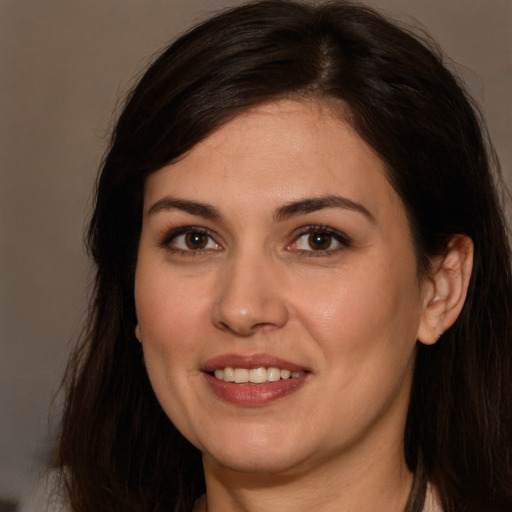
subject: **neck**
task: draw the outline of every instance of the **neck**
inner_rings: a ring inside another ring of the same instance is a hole
[[[345,455],[346,463],[342,469],[336,457],[328,461],[323,461],[315,466],[306,463],[281,474],[241,473],[223,467],[204,457],[204,463],[207,491],[207,498],[203,500],[197,512],[265,512],[269,510],[278,510],[282,512],[298,512],[314,510],[318,512],[346,512],[350,511],[367,512],[378,510],[382,512],[404,511],[410,491],[413,477],[407,468],[402,453],[402,447],[397,447],[401,456],[387,457],[383,458],[383,450],[378,450],[362,461],[359,455],[356,463]]]

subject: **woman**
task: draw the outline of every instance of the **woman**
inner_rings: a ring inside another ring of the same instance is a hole
[[[499,511],[512,510],[511,431],[512,421],[510,256],[501,208],[479,119],[461,87],[428,46],[365,7],[340,2],[317,6],[285,1],[265,1],[234,8],[202,24],[171,45],[148,70],[133,91],[118,122],[99,180],[88,242],[98,269],[88,329],[69,366],[60,450],[67,497],[73,511],[390,510]]]

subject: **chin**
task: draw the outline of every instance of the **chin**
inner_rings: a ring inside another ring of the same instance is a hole
[[[274,475],[290,473],[304,461],[294,453],[277,453],[274,451],[265,451],[261,450],[257,453],[252,452],[243,454],[239,453],[232,453],[208,454],[207,458],[212,460],[218,465],[230,470],[240,473],[265,475],[270,474]]]
[[[287,432],[282,433],[259,431],[253,431],[242,437],[240,430],[237,435],[218,436],[210,439],[216,439],[215,444],[207,443],[200,449],[207,458],[226,468],[243,473],[286,473],[304,462],[304,455],[301,451],[306,447]],[[298,451],[300,445],[302,450]]]

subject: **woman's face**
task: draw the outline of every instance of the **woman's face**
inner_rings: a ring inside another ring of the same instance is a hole
[[[143,224],[135,280],[135,295],[138,323],[136,331],[142,343],[148,373],[159,403],[179,430],[203,452],[205,462],[243,471],[284,472],[313,467],[328,460],[341,463],[388,450],[400,457],[417,337],[425,302],[404,207],[386,177],[383,164],[369,146],[325,104],[285,100],[257,107],[229,122],[195,147],[186,156],[149,176],[145,192]]]

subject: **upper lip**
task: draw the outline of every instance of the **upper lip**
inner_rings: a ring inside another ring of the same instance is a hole
[[[302,365],[297,364],[269,354],[253,354],[249,355],[233,354],[225,354],[210,358],[201,369],[206,372],[212,372],[217,369],[222,369],[228,367],[250,369],[261,367],[274,367],[289,370],[293,372],[308,371],[308,369]]]

